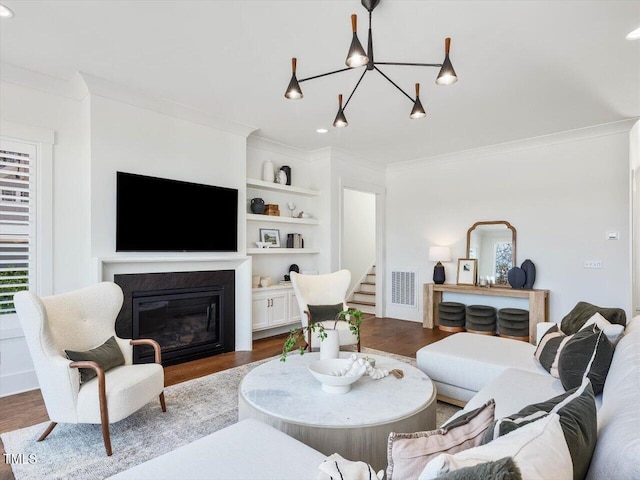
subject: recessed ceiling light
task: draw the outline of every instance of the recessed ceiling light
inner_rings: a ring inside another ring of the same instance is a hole
[[[14,16],[14,12],[9,8],[6,6],[2,4],[0,4],[0,18],[11,18]]]
[[[631,40],[635,40],[640,39],[640,27],[630,32],[626,37],[626,39]]]
[[[324,134],[328,133],[328,129],[324,128],[320,128],[315,131],[320,134]]]

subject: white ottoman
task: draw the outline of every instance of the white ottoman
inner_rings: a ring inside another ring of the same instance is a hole
[[[466,333],[456,334],[421,348],[416,354],[417,366],[429,376],[437,387],[438,397],[451,402],[462,404],[468,401],[479,391],[509,368],[514,368],[540,374],[549,375],[534,358],[535,346],[525,342],[498,337]]]

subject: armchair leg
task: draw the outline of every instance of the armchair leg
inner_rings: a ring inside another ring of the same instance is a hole
[[[357,344],[357,350],[360,354],[361,350],[361,341],[359,340]]]
[[[56,426],[57,424],[57,422],[51,422],[47,428],[43,433],[37,440],[39,442],[44,440],[52,431]]]
[[[159,398],[161,406],[162,411],[165,412],[167,411],[166,406],[164,394],[164,392],[162,392],[159,396]]]

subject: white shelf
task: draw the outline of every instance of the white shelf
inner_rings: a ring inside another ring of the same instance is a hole
[[[247,248],[246,253],[251,255],[258,254],[262,255],[287,254],[316,254],[320,253],[320,249],[308,248]]]
[[[276,223],[284,223],[306,225],[318,225],[320,220],[313,218],[298,218],[292,217],[274,216],[258,214],[251,214],[247,213],[247,221],[271,222]]]
[[[264,190],[276,191],[281,192],[306,196],[319,196],[320,192],[316,190],[279,184],[255,179],[247,179],[247,186],[251,188],[258,188]]]
[[[290,284],[288,285],[280,285],[276,284],[268,287],[260,287],[252,288],[252,293],[258,293],[271,291],[284,290],[293,290],[293,288]]]

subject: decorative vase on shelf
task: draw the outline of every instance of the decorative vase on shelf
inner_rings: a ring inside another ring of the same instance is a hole
[[[286,185],[291,185],[291,167],[285,165],[280,168],[280,170],[285,172],[287,180],[286,181]]]
[[[262,181],[269,182],[273,183],[275,179],[274,164],[270,161],[265,161],[263,165]]]
[[[285,171],[281,170],[278,171],[277,179],[277,183],[281,184],[282,185],[286,185],[287,183],[287,176]]]
[[[525,272],[522,268],[514,267],[508,271],[508,281],[512,288],[517,289],[522,289],[525,284],[526,280],[526,276]]]
[[[337,329],[325,329],[326,337],[324,340],[320,341],[320,359],[330,359],[339,358],[339,335]]]
[[[535,281],[536,275],[536,267],[530,259],[527,259],[522,263],[521,268],[525,273],[526,281],[523,287],[525,289],[532,289]]]
[[[261,198],[254,198],[250,200],[252,201],[250,206],[252,213],[257,214],[263,214],[265,209],[265,203],[263,199]]]

